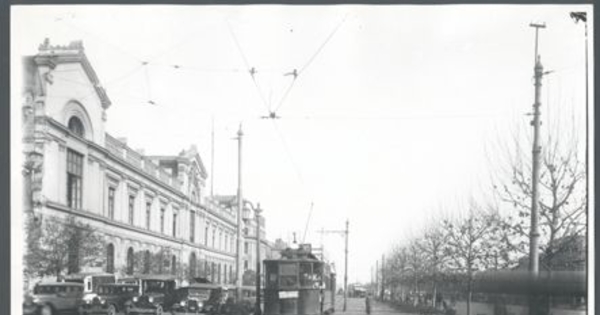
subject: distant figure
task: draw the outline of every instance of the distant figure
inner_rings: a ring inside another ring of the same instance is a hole
[[[370,294],[368,294],[365,299],[366,313],[367,315],[371,314],[371,301]]]

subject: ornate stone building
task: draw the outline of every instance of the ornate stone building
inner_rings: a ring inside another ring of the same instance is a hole
[[[205,187],[208,174],[195,146],[171,156],[147,156],[129,147],[125,139],[118,139],[106,133],[105,126],[111,102],[84,52],[82,42],[73,42],[67,46],[52,46],[47,39],[40,47],[37,55],[24,58],[23,121],[25,208],[31,211],[36,220],[74,216],[100,233],[105,241],[104,252],[96,264],[80,266],[82,271],[102,271],[126,274],[154,272],[204,276],[218,283],[234,283],[236,248],[236,227],[237,221],[235,207],[226,206],[207,195]],[[157,269],[150,267],[159,257]],[[264,220],[260,227],[264,237]]]

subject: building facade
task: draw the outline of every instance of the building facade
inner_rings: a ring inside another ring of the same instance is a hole
[[[24,83],[22,96],[24,160],[24,207],[37,220],[74,218],[90,226],[101,235],[105,243],[103,256],[97,263],[80,267],[80,271],[102,271],[120,274],[131,274],[156,272],[177,274],[186,277],[206,277],[216,283],[230,284],[235,282],[237,214],[236,208],[227,206],[207,194],[206,185],[208,174],[196,147],[192,146],[175,155],[163,156],[148,156],[129,147],[125,139],[119,139],[106,133],[105,127],[111,102],[86,56],[81,42],[73,42],[66,46],[52,46],[47,39],[40,47],[37,55],[24,58]],[[252,220],[246,220],[248,227],[252,229]],[[264,236],[264,220],[260,229]],[[149,266],[156,263],[158,257],[159,262],[155,268]]]

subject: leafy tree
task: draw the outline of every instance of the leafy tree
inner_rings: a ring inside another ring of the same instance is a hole
[[[77,220],[74,216],[70,215],[65,219],[49,217],[43,221],[30,218],[28,226],[30,228],[27,241],[27,251],[25,257],[26,273],[33,276],[55,275],[58,281],[64,272],[71,273],[79,272],[81,266],[89,265],[104,258],[103,252],[104,242],[102,238],[92,227]]]

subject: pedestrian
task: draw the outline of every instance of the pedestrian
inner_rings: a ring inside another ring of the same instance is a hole
[[[370,294],[367,294],[366,299],[365,297],[366,314],[369,315],[371,314],[371,301]]]

